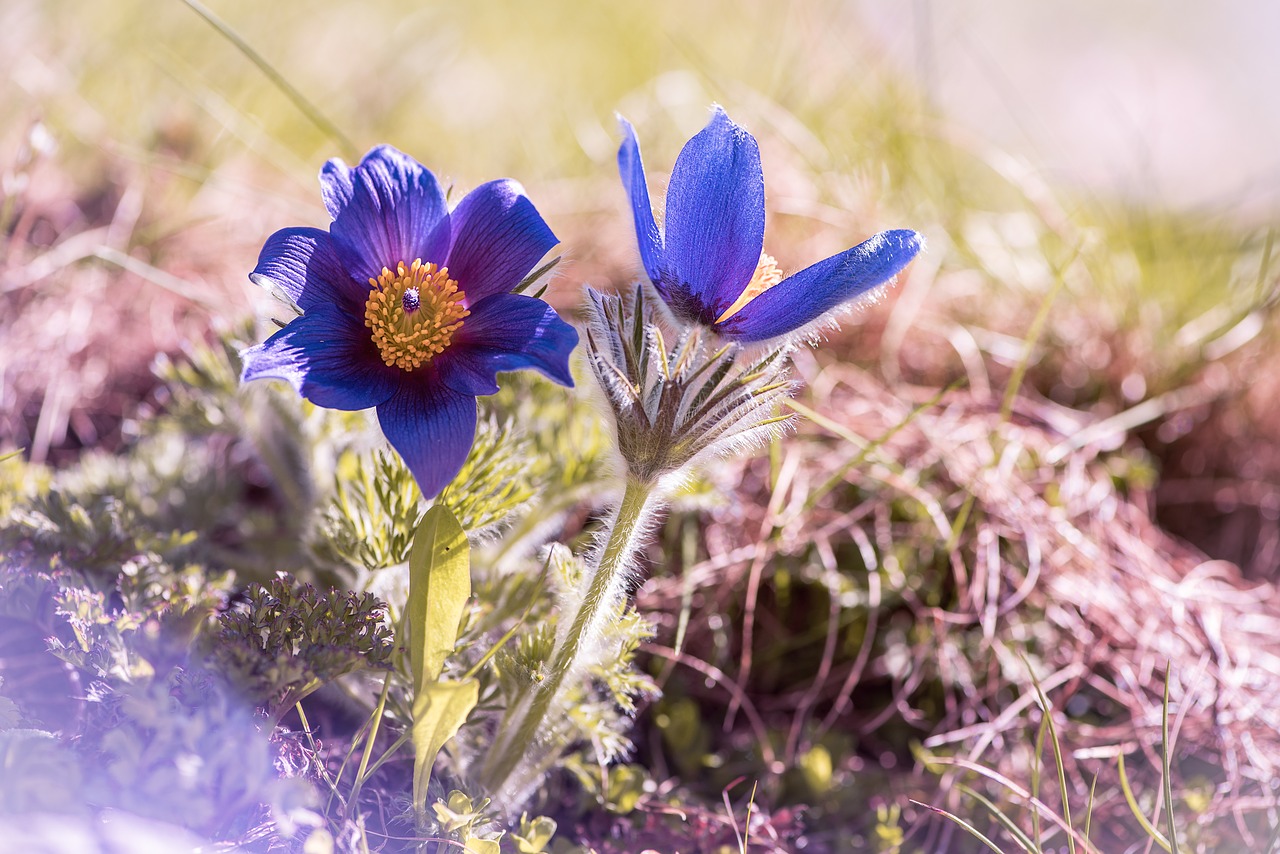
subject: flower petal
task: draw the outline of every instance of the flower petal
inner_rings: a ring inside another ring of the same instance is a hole
[[[484,183],[471,191],[450,214],[453,239],[447,262],[449,273],[466,295],[468,305],[474,305],[489,295],[509,292],[558,241],[518,183],[507,178]]]
[[[326,162],[319,175],[322,197],[331,220],[336,220],[350,202],[354,193],[352,178],[352,171],[341,158],[333,158]]]
[[[721,108],[717,107],[708,125],[685,145],[676,162],[667,193],[663,279],[671,292],[669,302],[676,313],[710,326],[730,306],[749,282],[761,257],[765,221],[764,185],[757,142],[746,130],[732,122]]]
[[[371,150],[356,168],[344,174],[345,165],[336,160],[330,161],[321,173],[322,188],[326,204],[333,216],[331,231],[341,259],[353,277],[361,281],[377,277],[385,266],[394,270],[398,262],[410,263],[416,259],[439,262],[448,252],[447,204],[435,176],[415,160],[392,147],[384,145]]]
[[[758,341],[785,335],[815,320],[828,311],[888,281],[912,260],[924,246],[923,237],[914,231],[903,229],[883,232],[844,252],[806,268],[767,290],[714,329],[726,337],[746,343]]]
[[[427,375],[423,381],[407,385],[377,408],[379,421],[386,436],[413,474],[424,497],[433,498],[455,477],[465,462],[475,437],[477,410],[475,397],[456,392]]]
[[[322,304],[339,304],[351,310],[361,310],[369,289],[366,284],[354,281],[343,266],[328,232],[312,228],[296,227],[279,230],[269,237],[261,251],[257,265],[249,277],[254,283],[268,290],[279,289],[305,311]]]
[[[495,294],[472,307],[472,312],[455,335],[450,348],[437,358],[441,379],[455,390],[472,395],[488,395],[498,391],[497,372],[532,368],[561,385],[573,387],[568,358],[579,340],[577,331],[558,316],[554,309],[540,299],[516,294]]]
[[[624,187],[630,200],[641,259],[647,274],[664,299],[668,297],[661,273],[661,263],[663,251],[662,237],[658,230],[654,217],[638,140],[633,127],[625,118],[617,116],[624,137],[617,156],[619,170]]]
[[[404,374],[396,368],[386,366],[380,359],[375,345],[357,320],[334,305],[322,304],[314,307],[260,344],[242,352],[244,365],[241,382],[270,378],[287,380],[305,398],[322,407],[350,411],[365,409],[382,403],[394,394]]]

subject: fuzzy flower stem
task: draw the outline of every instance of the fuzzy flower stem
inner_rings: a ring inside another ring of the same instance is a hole
[[[539,683],[499,734],[481,772],[481,780],[491,794],[504,789],[519,796],[528,781],[510,779],[519,767],[537,765],[537,756],[533,747],[541,725],[567,678],[581,670],[583,653],[589,649],[611,607],[622,592],[628,564],[640,545],[648,526],[648,519],[657,506],[656,482],[629,476],[621,502],[614,516],[609,534],[585,594],[568,630],[557,643],[546,678]]]

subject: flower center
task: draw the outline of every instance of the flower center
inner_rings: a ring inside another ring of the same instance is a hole
[[[421,366],[446,349],[470,312],[461,304],[466,295],[448,275],[448,270],[433,263],[423,264],[419,258],[408,267],[401,261],[395,271],[385,267],[378,278],[369,280],[371,291],[365,306],[365,326],[372,330],[372,337],[385,364],[410,371]]]
[[[782,281],[784,277],[775,260],[772,256],[762,253],[758,266],[743,292],[738,298],[714,323],[718,324],[723,322],[738,312],[754,299]]]

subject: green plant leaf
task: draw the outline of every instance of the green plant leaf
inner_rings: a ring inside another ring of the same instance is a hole
[[[472,679],[458,682],[431,682],[421,687],[415,695],[413,709],[412,741],[414,745],[415,759],[413,794],[415,809],[420,814],[425,812],[425,798],[427,786],[436,757],[445,743],[455,735],[477,703],[479,695],[479,681]]]
[[[471,592],[469,569],[469,545],[465,533],[452,513],[444,506],[437,504],[426,512],[417,528],[409,558],[410,580],[407,616],[409,633],[410,666],[414,681],[415,697],[422,692],[423,687],[437,680],[457,640],[459,624]]]

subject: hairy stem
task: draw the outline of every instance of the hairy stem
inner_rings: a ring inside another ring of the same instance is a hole
[[[530,691],[530,695],[519,704],[500,730],[481,771],[480,780],[489,793],[496,795],[505,790],[517,797],[533,780],[511,780],[513,773],[525,766],[533,768],[539,765],[534,745],[541,725],[568,678],[580,669],[583,656],[621,591],[626,575],[626,566],[639,545],[645,531],[647,514],[651,511],[655,493],[654,482],[628,477],[623,498],[614,516],[610,533],[596,565],[587,591],[567,631],[557,643],[547,677]]]

